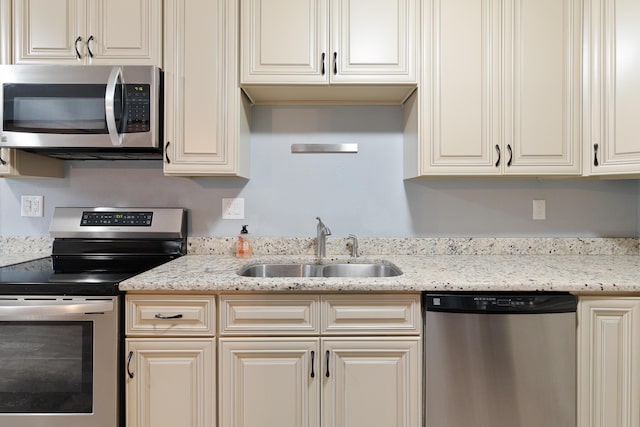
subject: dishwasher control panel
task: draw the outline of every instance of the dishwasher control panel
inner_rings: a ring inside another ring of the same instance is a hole
[[[516,314],[539,313],[556,313],[576,311],[577,303],[576,297],[568,293],[551,292],[529,293],[468,293],[464,292],[456,293],[427,293],[425,295],[425,306],[427,311],[482,313],[503,313]]]

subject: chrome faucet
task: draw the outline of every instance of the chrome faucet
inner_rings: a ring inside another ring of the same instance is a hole
[[[326,236],[331,235],[331,231],[322,221],[320,217],[315,217],[318,221],[317,228],[317,257],[324,257],[326,253]]]

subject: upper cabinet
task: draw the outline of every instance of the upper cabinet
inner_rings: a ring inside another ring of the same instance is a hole
[[[13,50],[13,63],[20,64],[26,63],[85,64],[162,65],[162,3],[157,0],[13,0],[14,31]]]
[[[581,92],[582,6],[580,0],[488,0],[480,2],[469,0],[427,0],[424,5],[423,22],[425,46],[423,50],[422,81],[417,96],[409,100],[405,109],[407,120],[405,163],[405,177],[449,175],[579,175],[581,171]]]
[[[241,84],[253,102],[300,102],[311,103],[335,101],[375,103],[403,103],[416,87],[418,74],[419,28],[419,0],[241,0]]]
[[[585,124],[584,131],[587,150],[585,172],[592,175],[640,174],[640,121],[637,116],[640,109],[640,57],[638,50],[640,43],[640,3],[632,0],[588,0],[585,11],[586,57],[585,63],[589,65],[585,76],[587,99],[585,103]]]
[[[238,74],[237,23],[239,7],[236,0],[165,0],[165,59],[164,66],[165,88],[165,141],[164,170],[165,175],[188,176],[249,176],[249,133],[250,105],[239,88]]]

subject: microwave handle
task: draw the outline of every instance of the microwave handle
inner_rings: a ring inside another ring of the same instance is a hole
[[[114,67],[109,76],[105,93],[105,110],[107,127],[111,141],[113,146],[121,146],[123,142],[123,134],[119,134],[118,131],[115,118],[115,95],[118,82],[124,85],[124,82],[121,67]]]

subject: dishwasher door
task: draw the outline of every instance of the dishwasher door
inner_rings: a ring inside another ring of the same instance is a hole
[[[425,395],[426,427],[576,427],[576,298],[568,294],[523,294],[519,293],[433,294],[425,294]]]

